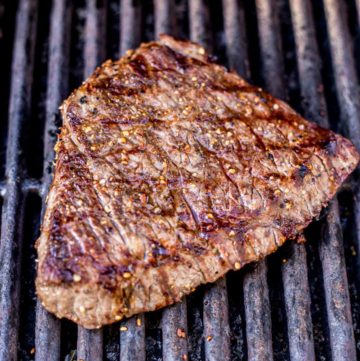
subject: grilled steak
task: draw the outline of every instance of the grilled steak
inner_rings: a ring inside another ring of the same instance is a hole
[[[48,197],[41,235],[37,243],[38,257],[37,292],[45,308],[59,316],[68,318],[88,328],[96,328],[137,313],[156,309],[178,301],[200,284],[214,281],[231,269],[238,269],[247,263],[258,260],[277,249],[287,239],[295,238],[333,196],[340,185],[358,163],[359,155],[352,144],[341,136],[306,121],[285,104],[256,87],[250,85],[236,74],[214,63],[199,45],[162,36],[160,41],[144,44],[117,61],[107,61],[65,101],[61,108],[64,123],[56,147],[57,158],[53,183]]]

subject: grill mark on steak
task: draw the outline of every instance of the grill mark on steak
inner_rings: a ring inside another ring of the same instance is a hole
[[[153,140],[151,135],[148,131],[148,128],[145,134],[146,138],[153,147],[158,150],[159,154],[163,155],[164,159],[171,164],[172,164],[178,173],[179,179],[179,184],[181,187],[181,189],[185,189],[184,182],[184,177],[180,167],[172,160],[167,151],[167,150],[160,146],[161,143],[156,144]],[[181,190],[179,194],[182,200],[186,205],[189,210],[194,222],[199,227],[201,222],[200,222],[198,217],[191,205],[186,198],[183,191],[182,192]]]
[[[88,328],[96,328],[134,314],[159,308],[179,300],[202,283],[213,282],[228,271],[264,257],[282,245],[286,238],[295,238],[330,199],[358,162],[359,156],[352,144],[340,136],[307,122],[283,102],[248,84],[237,75],[214,63],[199,45],[162,36],[160,41],[145,44],[115,62],[107,61],[78,89],[73,92],[61,107],[64,123],[56,149],[57,158],[53,183],[49,193],[41,234],[37,244],[39,259],[36,285],[38,294],[45,307],[60,317],[66,317]]]
[[[122,241],[123,241],[124,245],[128,246],[128,244],[126,241],[126,236],[125,238],[118,224],[110,217],[109,218],[109,219],[114,228],[116,229],[119,236]],[[93,188],[99,202],[104,212],[108,214],[109,216],[110,211],[106,211],[107,207],[104,203],[104,201],[96,189],[95,185]]]

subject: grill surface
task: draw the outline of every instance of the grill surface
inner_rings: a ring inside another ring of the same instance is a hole
[[[45,311],[37,301],[34,293],[35,257],[34,242],[39,234],[39,226],[45,198],[51,179],[51,166],[57,128],[60,124],[58,106],[72,88],[77,86],[106,58],[117,58],[127,50],[164,32],[198,41],[219,57],[219,61],[238,71],[242,76],[288,102],[309,119],[347,135],[360,150],[360,131],[359,64],[355,60],[360,53],[360,0],[354,0],[238,0],[160,0],[148,1],[120,0],[52,0],[5,0],[0,2],[0,180],[1,232],[0,255],[0,360],[84,360],[88,361],[107,360],[210,360],[321,360],[350,361],[360,358],[360,202],[359,171],[355,173],[320,217],[306,232],[307,245],[290,243],[264,261],[229,275],[215,284],[203,286],[181,303],[160,311],[147,314],[94,331],[85,330],[65,320],[60,321]],[[179,329],[186,332],[186,337],[178,337]],[[123,325],[128,331],[119,331]]]

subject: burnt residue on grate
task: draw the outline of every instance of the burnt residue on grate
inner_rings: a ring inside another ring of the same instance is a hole
[[[202,286],[181,303],[163,310],[139,316],[93,331],[85,330],[66,320],[58,320],[43,309],[34,296],[35,257],[34,242],[37,236],[45,198],[51,179],[51,166],[57,127],[61,124],[58,107],[63,99],[106,58],[114,58],[163,32],[200,42],[216,56],[220,62],[236,70],[245,78],[286,100],[297,110],[313,121],[342,133],[360,145],[360,104],[358,95],[360,2],[356,0],[253,0],[156,0],[143,2],[136,0],[21,0],[17,1],[3,0],[0,5],[0,204],[1,210],[0,277],[0,360],[133,360],[194,360],[354,360],[360,356],[360,216],[359,171],[353,175],[319,219],[305,231],[306,245],[290,242],[267,260],[230,274],[213,285]]]

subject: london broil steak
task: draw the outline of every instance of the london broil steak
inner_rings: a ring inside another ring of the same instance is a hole
[[[330,131],[309,123],[283,102],[274,98],[259,88],[250,85],[236,74],[213,62],[202,47],[194,43],[175,40],[168,36],[162,36],[160,41],[143,44],[117,61],[107,61],[62,104],[63,125],[56,147],[56,163],[53,182],[48,197],[41,235],[37,242],[38,257],[37,292],[45,308],[60,317],[66,317],[87,328],[97,328],[140,312],[154,310],[178,301],[201,284],[214,281],[232,269],[238,269],[273,252],[288,239],[295,238],[321,210],[334,195],[341,184],[358,163],[359,155],[350,141]]]

